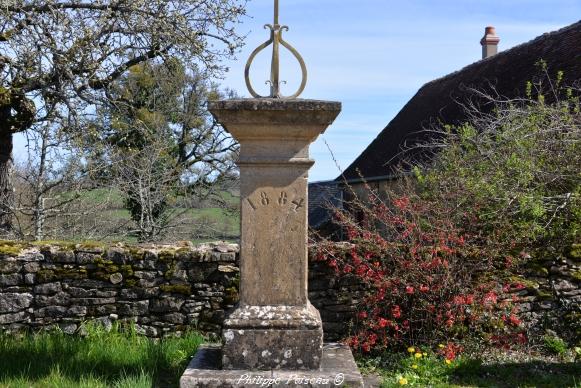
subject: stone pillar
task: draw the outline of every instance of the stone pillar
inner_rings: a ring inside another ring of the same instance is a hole
[[[307,289],[308,171],[315,162],[309,158],[309,146],[334,120],[341,110],[341,103],[311,100],[244,99],[213,102],[209,108],[213,115],[240,144],[241,204],[241,253],[240,304],[224,322],[222,369],[251,370],[317,370],[320,366],[323,349],[323,334],[320,314],[309,302]]]

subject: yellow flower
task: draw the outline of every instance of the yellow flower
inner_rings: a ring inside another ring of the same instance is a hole
[[[449,359],[446,359],[445,362],[448,366],[449,365],[453,362]]]
[[[414,369],[418,369],[418,365],[417,364],[413,364],[412,367]]]
[[[427,356],[427,353],[425,352],[421,354],[425,357]]]
[[[401,377],[398,382],[399,382],[400,385],[406,385],[408,384],[408,380],[406,378],[402,377]]]
[[[415,352],[415,348],[414,347],[410,347],[406,350],[410,353],[414,353]]]
[[[421,358],[422,357],[422,353],[415,353],[415,357],[417,358]]]
[[[445,345],[441,344],[439,344],[438,347],[442,349],[445,348]]]

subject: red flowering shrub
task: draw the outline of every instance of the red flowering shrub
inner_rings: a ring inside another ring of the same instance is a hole
[[[581,90],[562,87],[563,74],[559,73],[556,81],[545,83],[541,80],[527,85],[526,98],[510,100],[477,92],[475,97],[483,103],[468,104],[466,117],[470,120],[461,125],[430,128],[433,138],[415,147],[421,153],[434,158],[424,166],[412,165],[404,166],[408,179],[400,178],[386,193],[378,193],[367,187],[364,194],[351,189],[351,199],[345,202],[344,210],[336,210],[335,219],[350,247],[327,241],[318,245],[318,256],[339,273],[357,277],[368,284],[369,292],[355,321],[351,345],[366,352],[410,345],[454,344],[468,335],[482,338],[504,348],[527,340],[511,296],[527,286],[513,280],[523,262],[549,249],[556,252],[578,242],[581,229],[581,107]],[[548,94],[543,89],[546,84],[551,86]],[[486,105],[485,113],[475,110]],[[543,77],[549,74],[543,66]]]
[[[372,192],[365,203],[356,200],[349,203],[349,211],[336,210],[336,220],[344,229],[349,245],[326,241],[318,244],[318,260],[324,260],[338,273],[349,276],[356,276],[368,285],[369,291],[362,302],[354,324],[354,333],[348,341],[353,348],[364,352],[381,351],[388,348],[400,348],[410,345],[434,345],[442,342],[451,343],[464,337],[468,333],[481,335],[490,340],[509,338],[519,331],[520,323],[510,300],[501,301],[495,281],[482,281],[493,268],[493,261],[473,243],[479,236],[469,234],[455,226],[446,215],[449,210],[418,196],[395,196],[385,202]]]

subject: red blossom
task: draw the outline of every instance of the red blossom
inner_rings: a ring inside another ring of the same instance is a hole
[[[402,314],[400,306],[396,305],[392,307],[391,312],[393,317],[397,319],[401,317]]]

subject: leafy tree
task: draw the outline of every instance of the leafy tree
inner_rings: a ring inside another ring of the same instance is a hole
[[[130,67],[155,58],[178,57],[185,63],[199,65],[213,73],[223,70],[218,66],[219,60],[232,54],[241,43],[241,38],[234,32],[233,25],[244,12],[245,0],[218,0],[210,1],[188,0],[177,1],[167,0],[31,0],[15,1],[7,0],[0,7],[0,230],[8,231],[12,229],[11,211],[13,199],[13,189],[11,179],[13,135],[27,130],[36,124],[49,121],[64,121],[69,128],[78,127],[72,124],[93,110],[86,108],[108,98],[111,84],[125,74]]]

